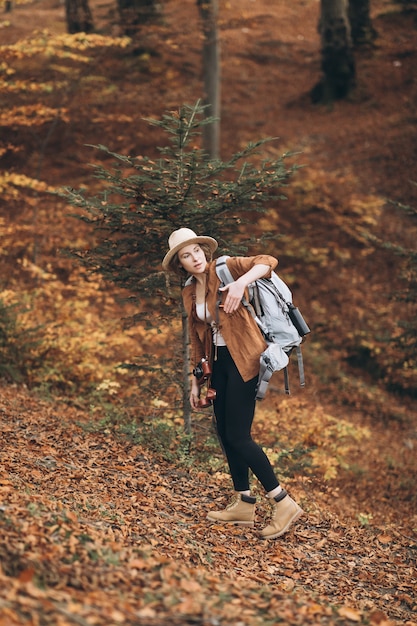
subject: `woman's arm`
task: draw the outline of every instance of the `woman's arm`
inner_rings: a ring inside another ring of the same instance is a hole
[[[198,408],[198,405],[200,396],[201,388],[195,376],[192,376],[191,383],[191,388],[189,401],[191,406],[194,410]]]
[[[224,312],[228,314],[234,312],[239,307],[246,288],[249,284],[270,273],[271,267],[265,264],[256,264],[251,269],[241,276],[235,281],[228,284],[221,288],[220,291],[228,291],[223,304]]]

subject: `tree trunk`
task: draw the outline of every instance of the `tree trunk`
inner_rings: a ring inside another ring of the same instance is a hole
[[[93,18],[89,7],[88,0],[65,0],[67,27],[68,33],[72,34],[80,32],[91,33],[94,29]]]
[[[202,22],[202,27],[204,38],[202,55],[203,67],[204,93],[205,117],[216,117],[216,122],[203,126],[203,148],[210,158],[218,158],[220,149],[220,47],[217,24],[218,6],[218,0],[197,0],[197,2]]]
[[[140,30],[142,25],[154,20],[160,16],[161,12],[160,5],[157,0],[117,0],[120,21],[120,25],[124,34],[134,38]]]
[[[372,43],[377,36],[377,32],[373,27],[370,16],[370,0],[349,0],[349,7],[348,12],[350,24],[352,41],[355,46],[364,46],[372,44]]]
[[[321,0],[321,15],[319,28],[321,37],[321,48],[322,60],[321,65],[323,73],[322,79],[314,88],[311,95],[314,102],[324,102],[328,103],[338,99],[346,98],[355,86],[355,64],[348,17],[346,0]]]
[[[189,335],[188,324],[188,317],[182,302],[181,308],[182,330],[183,367],[182,404],[184,413],[183,417],[184,425],[184,430],[186,434],[191,434],[192,430],[191,418],[190,391],[190,382],[189,380],[190,364]]]

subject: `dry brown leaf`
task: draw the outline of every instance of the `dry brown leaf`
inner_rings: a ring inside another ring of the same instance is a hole
[[[338,611],[338,612],[340,616],[352,621],[359,622],[361,621],[362,617],[362,613],[359,611],[353,608],[351,608],[347,606],[342,606]]]
[[[391,536],[386,534],[381,534],[377,536],[378,541],[383,544],[387,544],[392,542],[392,540],[393,540]]]

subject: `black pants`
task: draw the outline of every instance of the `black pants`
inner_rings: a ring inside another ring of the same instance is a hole
[[[267,492],[271,491],[276,488],[279,484],[268,458],[260,446],[252,440],[251,431],[255,409],[257,376],[248,382],[244,382],[227,348],[220,345],[217,349],[217,359],[214,363],[211,385],[217,392],[214,407],[218,434],[225,451],[231,474],[235,491],[245,491],[249,489],[249,468],[253,472]]]

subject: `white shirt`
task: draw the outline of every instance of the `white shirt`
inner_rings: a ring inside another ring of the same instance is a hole
[[[214,345],[219,346],[226,346],[226,343],[216,323],[209,312],[205,303],[196,303],[196,309],[197,317],[202,321],[208,322],[211,326],[213,337],[213,341]]]

